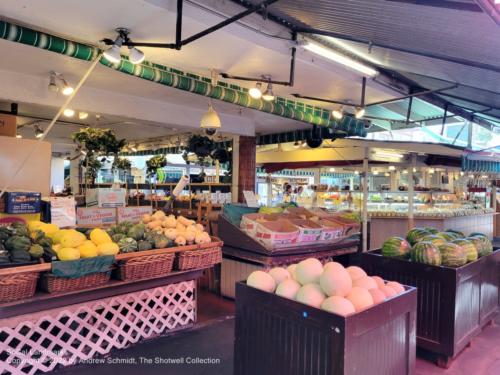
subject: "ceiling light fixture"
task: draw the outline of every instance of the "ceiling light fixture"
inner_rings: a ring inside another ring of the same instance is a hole
[[[392,165],[387,168],[391,171],[394,171],[396,169],[395,166]]]
[[[62,92],[64,96],[65,95],[68,96],[72,94],[74,90],[74,88],[69,85],[62,75],[60,75],[60,78],[62,82],[63,86]]]
[[[80,120],[84,120],[88,118],[89,114],[86,112],[79,112],[79,115],[78,116]]]
[[[273,101],[275,98],[272,87],[272,83],[270,82],[269,82],[265,91],[262,95],[262,99],[266,101]]]
[[[73,117],[75,113],[76,112],[72,109],[68,108],[66,108],[63,113],[66,117]]]
[[[49,91],[54,92],[58,92],[59,90],[59,88],[56,83],[56,73],[54,72],[50,72],[49,84],[48,87]]]
[[[118,28],[114,30],[118,33],[113,45],[110,48],[103,52],[104,57],[108,60],[113,63],[117,63],[121,62],[121,48],[124,42],[130,42],[131,40],[128,36],[131,32],[126,28]],[[138,64],[144,61],[145,57],[144,53],[140,50],[135,47],[129,47],[129,61],[134,64]]]
[[[309,42],[307,42],[304,46],[305,49],[318,55],[343,65],[347,67],[357,71],[369,77],[375,77],[379,73],[374,69],[358,62],[342,54],[336,52],[331,49],[329,49],[317,44]]]
[[[23,138],[24,137],[20,134],[16,134],[16,138],[19,139]]]
[[[332,168],[329,168],[329,172],[335,172],[336,169],[334,167],[330,167]]]
[[[364,107],[356,107],[355,116],[355,118],[359,119],[363,117],[364,117],[365,113],[366,112]]]
[[[343,111],[343,107],[340,107],[340,108],[336,110],[332,110],[332,114],[333,116],[336,120],[340,120],[342,119],[344,115]]]
[[[35,137],[37,138],[41,138],[43,136],[44,132],[39,126],[40,125],[35,125],[34,128]]]
[[[379,171],[375,170],[373,171],[373,175],[378,175],[379,173]]]
[[[221,122],[219,117],[217,113],[213,107],[211,102],[209,102],[208,106],[208,110],[203,116],[201,119],[200,126],[203,130],[204,129],[207,135],[214,135],[219,128],[221,128]]]
[[[256,99],[260,99],[262,96],[262,84],[261,82],[257,82],[255,86],[249,89],[249,94],[252,98]]]

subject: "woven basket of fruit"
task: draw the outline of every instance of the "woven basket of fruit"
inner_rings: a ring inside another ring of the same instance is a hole
[[[15,269],[16,273],[0,275],[0,303],[15,301],[16,300],[29,298],[34,295],[38,278],[39,278],[40,272],[30,270],[22,271],[22,269],[27,267],[19,267]],[[10,272],[10,269],[4,269],[3,272]]]
[[[43,274],[41,278],[41,289],[49,293],[67,292],[71,291],[87,289],[93,287],[105,284],[110,280],[110,272],[98,272],[75,278],[59,277],[49,273]]]
[[[175,254],[169,249],[158,249],[132,253],[120,254],[116,256],[117,266],[114,272],[113,276],[118,279],[124,281],[138,280],[148,278],[154,278],[168,275],[172,271]]]
[[[222,248],[223,242],[216,237],[210,237],[211,242],[184,247],[181,251],[177,253],[175,268],[178,270],[184,270],[200,268],[208,268],[213,266],[222,262]]]

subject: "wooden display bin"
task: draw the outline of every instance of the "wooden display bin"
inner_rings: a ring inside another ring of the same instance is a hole
[[[343,317],[247,286],[243,281],[236,284],[236,316],[234,370],[235,375],[257,374],[266,375],[324,375],[405,374],[414,375],[416,350],[415,343],[417,292],[414,287],[407,287],[405,292],[391,299],[364,311],[347,317]]]
[[[474,336],[478,334],[483,326],[492,321],[499,311],[499,289],[500,249],[496,249],[493,254],[483,257],[476,261],[457,268],[432,266],[393,258],[383,257],[378,250],[357,255],[354,263],[359,264],[369,274],[376,274],[386,279],[395,280],[401,283],[414,286],[418,288],[417,346],[438,354],[437,359],[438,366],[448,367],[451,359],[467,346]]]

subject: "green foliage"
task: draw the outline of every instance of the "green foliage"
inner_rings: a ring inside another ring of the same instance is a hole
[[[165,155],[161,154],[163,155],[156,155],[146,161],[147,173],[148,176],[151,177],[155,176],[158,169],[165,167],[167,165],[167,161]]]
[[[108,155],[117,155],[127,144],[125,139],[118,140],[114,132],[110,129],[104,129],[87,127],[89,128],[84,128],[77,132],[72,134],[72,139],[77,145],[91,154]]]
[[[127,171],[131,169],[131,164],[130,160],[127,159],[122,157],[115,157],[112,166],[112,170],[120,170]]]

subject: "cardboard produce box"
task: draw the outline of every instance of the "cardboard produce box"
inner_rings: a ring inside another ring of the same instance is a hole
[[[316,222],[311,220],[297,219],[288,219],[291,223],[299,228],[299,233],[297,241],[298,243],[319,242],[320,238],[323,231],[323,227]]]
[[[95,206],[103,208],[116,207],[126,207],[126,189],[99,188],[95,189],[88,189],[86,192],[86,203],[88,207]]]
[[[40,213],[41,209],[41,193],[37,192],[5,192],[3,200],[1,210],[2,212],[10,214],[25,214]]]
[[[341,239],[343,235],[344,231],[344,227],[340,223],[322,219],[318,221],[318,224],[322,226],[323,230],[320,237],[320,241],[327,242],[335,242]]]
[[[262,222],[258,223],[256,230],[256,239],[269,249],[292,246],[297,243],[297,239],[299,234],[299,228],[287,220],[276,220],[278,221]]]

